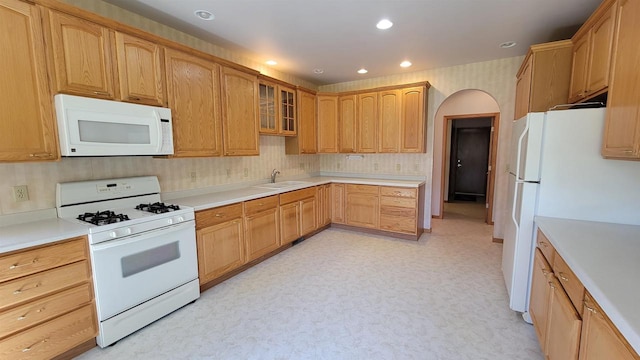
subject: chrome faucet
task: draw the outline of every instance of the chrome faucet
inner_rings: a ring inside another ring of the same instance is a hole
[[[275,183],[276,177],[279,173],[280,175],[280,171],[279,171],[275,169],[274,168],[271,174],[271,183]]]

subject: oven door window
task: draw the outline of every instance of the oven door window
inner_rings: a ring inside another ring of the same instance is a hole
[[[97,244],[90,246],[93,267],[94,285],[96,291],[98,318],[102,321],[197,278],[197,256],[195,240],[195,227],[193,221],[170,226],[136,235]]]

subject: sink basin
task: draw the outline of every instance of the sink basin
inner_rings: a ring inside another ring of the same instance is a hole
[[[254,186],[260,188],[273,189],[279,189],[297,186],[300,185],[308,184],[310,182],[304,181],[281,181],[283,182],[270,183],[258,185]]]

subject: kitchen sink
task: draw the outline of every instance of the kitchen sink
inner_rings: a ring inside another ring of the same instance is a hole
[[[309,182],[305,181],[283,181],[274,183],[269,183],[253,186],[255,187],[269,189],[280,189],[297,186],[300,185],[309,184]]]

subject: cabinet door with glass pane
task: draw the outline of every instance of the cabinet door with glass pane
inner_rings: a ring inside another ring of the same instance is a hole
[[[281,109],[280,118],[281,126],[280,130],[282,135],[289,136],[294,136],[297,134],[295,113],[296,113],[295,104],[296,104],[295,93],[295,89],[279,86],[280,95],[280,99]]]
[[[267,82],[260,81],[259,86],[259,107],[260,129],[260,134],[269,134],[273,135],[278,134],[278,125],[277,127],[278,117],[277,110],[278,110],[276,97],[277,93],[277,85]]]

